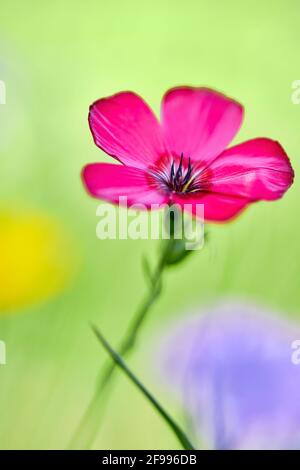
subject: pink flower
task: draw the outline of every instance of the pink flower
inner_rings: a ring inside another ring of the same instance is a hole
[[[286,153],[279,143],[267,138],[256,138],[226,149],[239,130],[243,117],[243,107],[235,101],[215,91],[203,88],[180,87],[169,90],[163,98],[161,108],[161,122],[159,122],[149,107],[139,96],[132,92],[122,92],[110,97],[98,100],[90,108],[89,123],[96,145],[123,164],[95,163],[87,165],[83,171],[83,180],[87,189],[92,196],[118,204],[119,196],[126,196],[128,204],[141,203],[150,208],[151,204],[177,203],[181,206],[190,204],[194,213],[197,204],[204,204],[206,221],[226,221],[237,215],[251,203],[261,200],[275,200],[280,198],[293,182],[294,173]]]

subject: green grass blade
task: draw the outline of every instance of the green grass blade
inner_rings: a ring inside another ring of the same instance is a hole
[[[194,447],[186,435],[177,424],[173,419],[165,410],[151,393],[145,387],[128,367],[124,361],[121,357],[110,345],[98,329],[98,328],[93,325],[92,324],[92,328],[101,344],[116,364],[144,395],[161,416],[172,430],[175,434],[178,439],[185,450],[194,450]]]

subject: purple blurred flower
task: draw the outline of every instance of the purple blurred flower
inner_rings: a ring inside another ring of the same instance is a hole
[[[202,441],[216,449],[285,449],[300,448],[300,367],[293,364],[291,360],[292,350],[291,345],[294,340],[300,338],[300,329],[279,317],[253,305],[227,301],[207,310],[204,316],[195,315],[185,319],[164,337],[163,353],[160,358],[164,375],[167,379],[169,386],[182,394],[184,407]]]

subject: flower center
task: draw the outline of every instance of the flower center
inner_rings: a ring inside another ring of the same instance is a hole
[[[150,174],[153,178],[156,184],[162,189],[177,193],[193,193],[201,190],[200,183],[198,177],[199,173],[199,169],[197,169],[192,166],[190,158],[184,163],[184,156],[182,152],[179,161],[174,159],[170,161],[161,163],[154,169],[150,170]]]

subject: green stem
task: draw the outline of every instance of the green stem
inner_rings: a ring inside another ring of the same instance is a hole
[[[116,353],[107,341],[96,327],[92,326],[95,333],[102,345],[111,357],[115,365],[119,367],[144,395],[158,412],[172,430],[185,450],[196,450],[192,444],[189,439],[173,419],[150,392],[145,387],[128,367],[119,354]]]
[[[94,394],[76,431],[71,441],[70,446],[71,449],[88,449],[92,445],[100,426],[100,421],[99,416],[103,410],[104,392],[112,381],[116,368],[115,362],[109,361],[105,366],[99,378],[99,381]],[[144,301],[136,313],[126,335],[121,344],[119,350],[119,354],[125,357],[132,349],[135,344],[142,325],[149,311],[159,296],[161,291],[161,286],[163,273],[166,266],[166,262],[172,242],[172,239],[165,243],[165,248],[162,252],[155,270],[151,277],[149,290]]]

